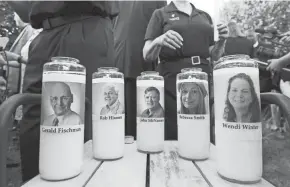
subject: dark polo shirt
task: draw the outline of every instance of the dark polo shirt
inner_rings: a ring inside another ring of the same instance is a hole
[[[174,50],[167,47],[162,47],[160,54],[160,60],[171,60],[177,58],[182,58],[194,56],[199,56],[205,59],[209,57],[209,47],[214,44],[214,29],[212,20],[209,14],[203,11],[198,9],[192,4],[191,5],[193,8],[191,15],[185,13],[178,10],[173,2],[162,8],[155,10],[148,25],[145,37],[145,40],[153,40],[169,30],[173,30],[179,33],[183,38],[183,45],[181,48]]]
[[[150,63],[145,63],[143,57],[143,53],[142,51],[145,43],[144,38],[146,31],[147,26],[149,22],[153,12],[157,9],[165,6],[167,2],[163,0],[161,1],[119,1],[119,9],[120,11],[114,25],[114,39],[115,57],[116,67],[118,67],[120,71],[124,73],[125,77],[130,77],[135,78],[139,76],[142,71],[146,71],[147,69],[152,70],[152,66],[150,69]]]
[[[37,29],[42,28],[42,23],[45,19],[57,17],[62,16],[69,16],[74,15],[74,16],[82,14],[85,15],[99,15],[112,18],[118,15],[119,11],[118,5],[118,1],[8,1],[8,4],[14,9],[24,22],[30,22],[33,28]]]
[[[99,15],[104,17],[108,17],[112,18],[118,15],[119,10],[117,1],[32,1],[31,4],[30,17],[30,21],[31,25],[35,28],[42,28],[42,23],[45,19],[54,17],[65,16],[87,15]]]

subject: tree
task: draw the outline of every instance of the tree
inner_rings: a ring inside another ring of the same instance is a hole
[[[244,26],[244,29],[254,29],[258,27],[274,27],[278,29],[282,33],[290,30],[290,1],[269,1],[265,0],[261,1],[262,0],[242,1],[235,1],[231,0],[226,3],[221,13],[221,18],[228,22],[231,19],[235,19]]]
[[[0,37],[7,37],[9,38],[9,42],[6,47],[6,49],[9,49],[21,31],[21,29],[16,26],[14,19],[14,12],[12,8],[5,2],[4,1],[0,1]]]

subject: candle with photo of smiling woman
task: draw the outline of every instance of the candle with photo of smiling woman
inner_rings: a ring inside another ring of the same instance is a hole
[[[185,159],[192,160],[204,160],[209,157],[210,139],[210,125],[209,108],[208,75],[199,68],[184,68],[177,76],[176,86],[177,94],[177,108],[178,140],[178,150],[179,156]]]
[[[257,183],[261,180],[262,174],[262,138],[261,111],[259,89],[259,71],[257,62],[251,59],[246,55],[235,55],[231,56],[225,56],[215,63],[214,71],[213,72],[214,80],[215,120],[216,146],[217,150],[217,166],[218,174],[224,179],[233,182],[245,184]]]

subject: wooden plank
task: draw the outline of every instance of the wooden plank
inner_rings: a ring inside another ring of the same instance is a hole
[[[211,149],[210,147],[211,152],[210,157],[208,160],[204,161],[198,161],[194,163],[200,168],[200,169],[207,179],[209,180],[213,187],[274,187],[272,184],[263,179],[259,182],[260,183],[248,185],[250,184],[245,185],[229,182],[223,179],[218,175],[217,170],[217,166],[215,157],[216,149],[214,145],[211,145]]]
[[[118,160],[112,161],[105,161],[101,166],[96,173],[89,182],[86,187],[145,187],[146,177],[146,167],[147,155],[139,152],[137,150],[136,142],[132,144],[125,144],[125,152],[124,157]]]
[[[165,141],[165,147],[164,152],[159,154],[150,154],[150,187],[208,187],[207,183],[194,165],[192,161],[188,161],[180,158],[177,152],[177,142]]]
[[[82,187],[88,181],[91,176],[98,168],[101,163],[101,162],[96,160],[93,158],[92,149],[92,142],[90,139],[85,145],[85,156],[84,161],[83,172],[78,176],[74,178],[68,180],[55,182],[50,181],[46,181],[42,179],[41,179],[39,175],[35,177],[31,180],[23,185],[22,187]]]

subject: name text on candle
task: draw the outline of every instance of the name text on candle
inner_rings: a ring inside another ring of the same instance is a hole
[[[191,114],[191,116],[187,115],[179,115],[179,119],[195,120],[205,120],[205,116],[203,115],[196,115],[192,116]]]
[[[164,122],[164,119],[162,118],[140,118],[140,122]]]
[[[65,127],[67,128],[57,127],[42,127],[42,132],[47,133],[56,133],[60,134],[65,133],[72,133],[81,131],[81,128],[72,128],[68,127],[70,128]]]
[[[100,116],[100,120],[114,120],[123,119],[123,116]]]
[[[234,129],[243,129],[254,130],[259,129],[259,126],[258,125],[254,125],[240,124],[233,125],[231,124],[223,123],[223,128]]]

